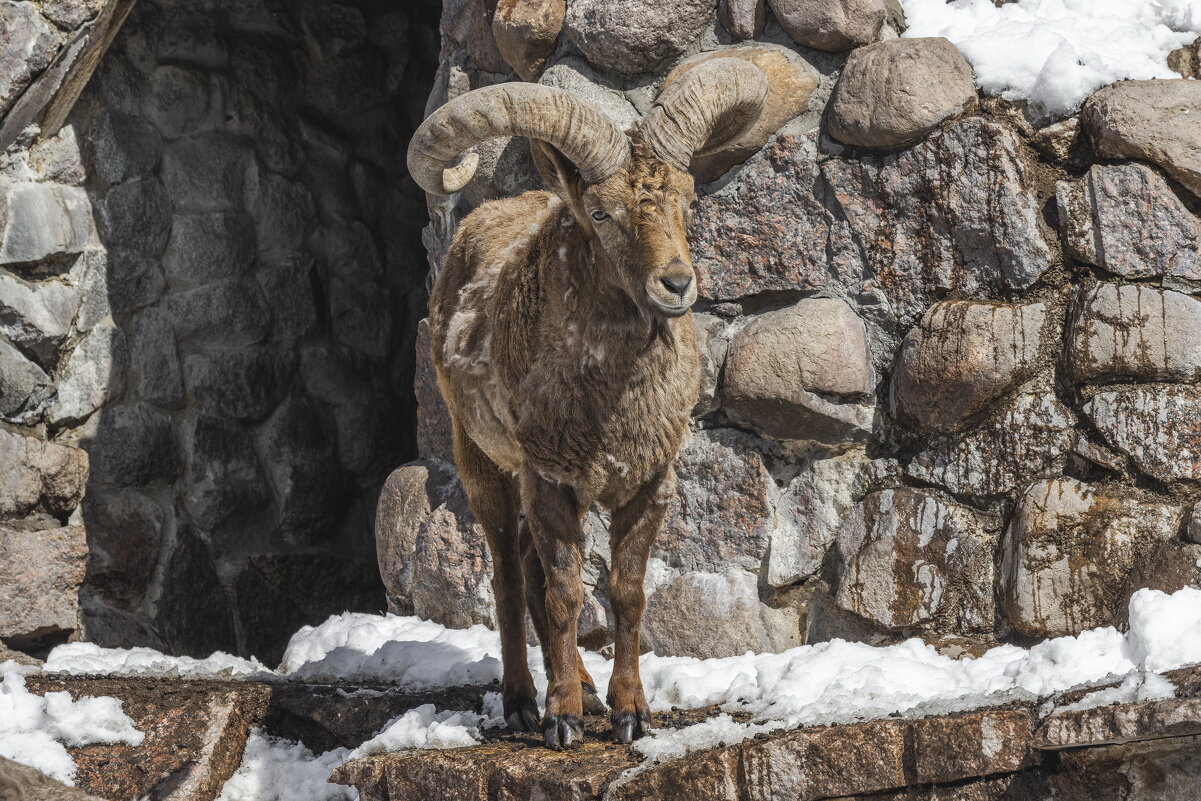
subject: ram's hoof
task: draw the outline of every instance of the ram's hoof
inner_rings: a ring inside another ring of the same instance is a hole
[[[639,710],[635,712],[619,712],[615,710],[610,715],[613,737],[616,742],[627,744],[648,734],[651,727],[651,718],[648,710]]]
[[[543,722],[543,728],[545,745],[554,750],[562,750],[578,748],[582,744],[583,736],[583,726],[579,717],[568,715],[553,715],[547,714]]]
[[[600,698],[595,687],[590,684],[582,682],[582,701],[584,714],[589,715],[602,715],[609,709]]]
[[[538,730],[539,722],[539,712],[537,704],[534,698],[527,696],[515,696],[503,698],[503,709],[506,722],[512,731],[534,732]]]

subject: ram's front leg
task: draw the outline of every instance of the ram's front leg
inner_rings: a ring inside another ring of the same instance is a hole
[[[638,660],[640,652],[640,626],[645,604],[643,581],[651,546],[663,522],[675,484],[674,470],[670,467],[642,487],[630,502],[614,511],[610,528],[611,569],[609,579],[609,595],[615,621],[614,666],[608,689],[608,701],[613,735],[616,742],[627,743],[648,733],[651,726],[650,713],[641,681]]]
[[[545,575],[545,611],[547,635],[542,644],[545,651],[549,682],[543,726],[545,745],[556,750],[578,747],[582,740],[582,698],[577,646],[577,623],[583,604],[583,588],[581,578],[582,517],[585,509],[570,487],[549,482],[527,467],[521,478],[522,504]]]

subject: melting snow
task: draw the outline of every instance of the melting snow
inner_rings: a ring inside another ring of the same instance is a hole
[[[98,743],[140,745],[144,736],[123,711],[120,700],[106,697],[84,697],[74,701],[67,692],[50,692],[41,697],[26,690],[24,675],[32,670],[9,661],[0,663],[0,755],[39,770],[65,784],[73,785],[76,767],[66,748]]]
[[[761,732],[810,725],[852,722],[899,714],[911,716],[939,714],[1020,699],[1032,700],[1074,687],[1128,677],[1121,686],[1091,694],[1082,703],[1093,705],[1172,696],[1172,687],[1159,672],[1201,661],[1201,590],[1185,588],[1172,595],[1142,589],[1131,598],[1129,633],[1107,627],[1046,641],[1027,649],[1003,644],[977,658],[951,659],[916,638],[884,648],[838,640],[794,648],[778,654],[754,654],[707,660],[646,654],[639,660],[650,708],[721,706],[726,713],[680,730],[658,730],[635,746],[649,762],[681,756],[691,750],[738,742]],[[392,682],[410,689],[485,683],[501,678],[499,636],[481,625],[455,631],[418,618],[347,613],[295,633],[278,670],[268,673],[260,663],[217,654],[202,662],[146,653],[63,645],[51,653],[47,668],[72,672],[153,673],[200,670],[201,663],[226,673],[307,679]],[[467,711],[438,711],[431,704],[406,712],[353,752],[343,749],[316,756],[296,744],[257,735],[248,745],[243,766],[224,788],[223,801],[322,801],[355,798],[344,789],[324,783],[330,769],[351,757],[404,748],[448,748],[478,743],[481,730],[501,724],[499,695],[488,693],[483,714]],[[582,653],[603,697],[613,664],[596,653]],[[540,695],[546,690],[539,648],[528,649]],[[749,723],[737,723],[728,713],[737,711],[751,714]]]
[[[902,0],[908,24],[904,37],[945,37],[957,46],[975,70],[977,85],[986,92],[1013,100],[1026,99],[1052,119],[1074,113],[1091,93],[1105,85],[1124,79],[1180,78],[1167,67],[1167,54],[1201,36],[1201,0],[1021,0],[996,7],[991,0]]]

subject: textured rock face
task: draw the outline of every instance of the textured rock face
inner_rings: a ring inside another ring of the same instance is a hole
[[[695,432],[685,443],[676,467],[677,493],[662,531],[656,541],[651,553],[672,567],[687,571],[719,571],[732,566],[753,570],[758,567],[767,549],[772,525],[772,496],[774,484],[765,464],[758,441],[753,437],[731,428]]]
[[[70,636],[79,634],[81,628],[79,590],[84,580],[88,553],[85,531],[82,527],[75,526],[37,531],[23,531],[0,526],[0,637],[17,647],[39,647],[43,641],[60,642]]]
[[[979,426],[958,437],[946,437],[935,442],[914,457],[907,470],[912,477],[942,486],[955,493],[980,498],[1002,495],[1037,478],[1054,475],[1063,469],[1072,440],[1072,414],[1051,391],[1033,389],[1012,397]]]
[[[723,27],[736,39],[741,40],[753,39],[762,32],[766,24],[766,5],[765,0],[720,0],[718,8],[718,18]]]
[[[1201,83],[1179,79],[1171,80],[1126,81],[1103,88],[1090,97],[1082,109],[1081,118],[1099,156],[1107,158],[1137,158],[1155,163],[1196,195],[1201,196],[1201,131],[1195,123],[1196,115],[1201,113]]]
[[[1084,412],[1109,443],[1120,452],[1127,454],[1140,471],[1161,481],[1201,481],[1201,389],[1168,385],[1099,392],[1084,405]]]
[[[627,74],[647,72],[686,52],[713,20],[715,5],[711,0],[684,0],[666,5],[647,0],[570,0],[567,7],[564,31],[572,43],[595,65],[605,69]]]
[[[1172,381],[1193,382],[1201,379],[1201,301],[1186,294],[1139,285],[1100,284],[1082,293],[1068,330],[1065,359],[1072,374],[1081,381],[1128,379],[1139,381]]]
[[[1134,278],[1165,276],[1201,279],[1201,219],[1192,214],[1158,171],[1137,163],[1117,165],[1096,165],[1079,181],[1059,183],[1056,194],[1061,229],[1067,251],[1072,257],[1125,277]]]
[[[0,166],[0,419],[22,436],[0,431],[0,492],[0,527],[39,532],[81,522],[87,530],[87,579],[76,588],[85,636],[107,644],[208,653],[215,649],[271,654],[295,628],[349,608],[379,610],[382,600],[368,534],[379,484],[394,465],[416,454],[412,425],[412,348],[427,263],[419,250],[421,196],[396,158],[417,122],[434,67],[427,43],[437,40],[437,8],[430,4],[217,4],[137,3],[92,0],[9,3],[0,13],[0,139],[6,150]],[[11,129],[42,120],[50,95],[77,92],[86,83],[86,96],[69,120],[17,137]],[[89,502],[77,511],[86,484]]]
[[[905,336],[894,373],[891,389],[892,411],[897,420],[928,432],[945,432],[955,429],[966,419],[988,407],[994,400],[1032,375],[1037,367],[1046,313],[1044,304],[1019,305],[961,301],[945,301],[931,306],[918,326]]]
[[[881,290],[889,301],[889,313],[912,325],[927,305],[929,287],[970,293],[1030,287],[1050,266],[1050,252],[1042,233],[1039,205],[1029,189],[1032,183],[1021,143],[1010,129],[973,117],[954,124],[901,154],[857,159],[831,158],[818,166],[806,144],[781,135],[716,192],[700,199],[690,237],[703,297],[725,301],[768,290],[841,288],[845,291]]]
[[[769,436],[780,439],[813,440],[829,444],[864,438],[872,429],[874,408],[863,400],[874,392],[875,376],[868,358],[866,327],[860,318],[841,300],[815,299],[801,301],[788,308],[760,315],[733,338],[728,351],[723,390],[725,408],[730,415]]]
[[[77,507],[83,495],[88,473],[88,459],[84,452],[0,429],[0,516],[6,519],[21,518],[33,512],[40,512],[59,517],[66,517]]]
[[[505,0],[497,3],[492,23],[492,30],[497,46],[505,60],[524,80],[531,81],[537,80],[555,47],[566,13],[566,0]]]
[[[711,658],[746,652],[780,651],[801,644],[801,627],[796,609],[774,609],[761,605],[755,575],[743,570],[731,569],[719,574],[694,572],[686,573],[658,587],[648,599],[643,621],[643,631],[647,647],[659,654]]]
[[[1111,623],[1123,610],[1128,594],[1125,581],[1141,553],[1171,538],[1179,525],[1180,509],[1165,504],[1142,501],[1115,488],[1089,486],[1073,479],[1056,479],[1036,483],[1026,492],[1006,532],[1001,569],[1000,604],[1005,617],[1019,634],[1040,638],[1060,636]]]
[[[815,49],[838,52],[872,42],[879,33],[886,15],[883,0],[769,0],[770,5],[785,32],[797,43]]]
[[[817,79],[787,48],[745,45],[725,48],[699,55],[687,60],[671,71],[664,80],[661,91],[685,74],[692,68],[714,58],[740,58],[753,64],[762,71],[768,83],[768,94],[763,111],[757,121],[741,136],[715,149],[702,150],[693,156],[691,169],[700,181],[715,180],[732,167],[759,151],[778,130],[803,111],[818,83]]]
[[[994,616],[993,591],[996,533],[986,535],[970,509],[921,491],[898,488],[868,495],[847,520],[838,540],[844,562],[835,601],[842,608],[891,629],[909,629],[916,626],[929,627],[937,620],[939,633],[961,634],[986,633],[992,629]]]
[[[954,45],[944,38],[913,39],[892,39],[853,51],[840,76],[829,109],[829,128],[832,138],[849,145],[870,148],[893,148],[911,142],[930,132],[941,122],[966,110],[977,101],[973,70]]]
[[[59,45],[59,34],[49,22],[39,14],[37,8],[32,2],[7,3],[0,12],[0,29],[6,33],[0,51],[0,114],[7,112],[22,91],[27,88],[32,77],[48,66]]]
[[[87,196],[82,188],[49,184],[23,183],[7,186],[0,194],[0,264],[20,266],[80,253],[88,242],[90,219]]]
[[[802,466],[799,474],[784,491],[776,507],[777,525],[772,533],[770,550],[766,565],[766,578],[769,585],[780,588],[819,575],[828,551],[835,541],[846,519],[871,486],[895,472],[895,464],[885,460],[869,460],[862,453],[851,452],[833,457],[812,459]]]

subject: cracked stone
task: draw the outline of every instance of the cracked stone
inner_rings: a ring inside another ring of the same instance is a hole
[[[1169,276],[1201,281],[1201,220],[1189,210],[1157,170],[1142,164],[1130,163],[1114,165],[1094,165],[1084,177],[1076,181],[1060,181],[1056,189],[1060,228],[1067,251],[1074,258],[1128,278]]]
[[[1161,481],[1201,481],[1201,389],[1181,386],[1150,386],[1096,393],[1082,408],[1111,446],[1130,457],[1141,471]]]
[[[1162,290],[1144,285],[1100,284],[1081,293],[1070,321],[1066,339],[1065,360],[1072,375],[1079,381],[1126,379],[1138,381],[1168,381],[1195,382],[1201,380],[1201,301],[1179,292]]]
[[[935,442],[913,458],[907,469],[909,476],[944,487],[955,494],[984,499],[1012,492],[1036,479],[1061,474],[1073,442],[1071,413],[1052,392],[1032,389],[1013,397],[978,427],[960,436]]]
[[[1035,483],[1022,497],[1005,533],[1000,570],[1000,605],[1003,615],[1019,634],[1040,639],[1076,634],[1081,631],[1110,624],[1121,615],[1127,599],[1126,581],[1140,553],[1172,538],[1180,523],[1180,509],[1157,502],[1139,500],[1121,487],[1098,487],[1065,477]]]

